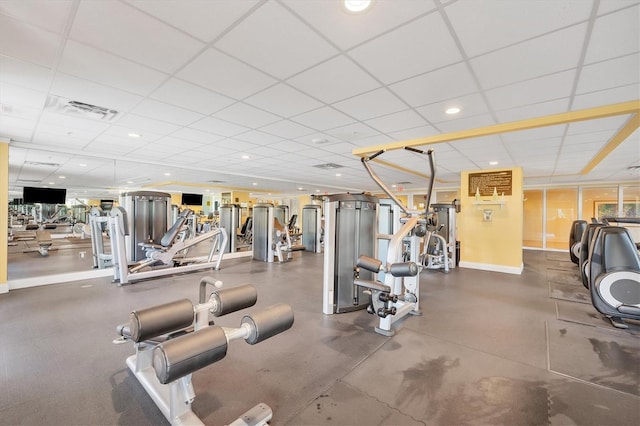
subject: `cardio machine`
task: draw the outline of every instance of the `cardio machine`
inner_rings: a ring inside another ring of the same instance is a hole
[[[369,162],[386,152],[382,150],[369,157],[364,157],[360,160],[370,176],[393,202],[397,205],[406,216],[400,219],[402,227],[392,235],[386,253],[381,253],[386,262],[366,256],[360,256],[356,264],[354,285],[365,288],[370,296],[370,302],[367,308],[368,313],[379,316],[379,325],[374,329],[377,333],[387,336],[396,334],[391,325],[407,315],[421,315],[419,304],[420,243],[426,232],[427,218],[430,214],[430,201],[435,179],[435,170],[433,150],[424,151],[409,147],[404,148],[409,151],[427,156],[430,169],[429,189],[426,198],[426,204],[424,213],[410,211],[402,205],[370,167]],[[361,280],[359,274],[360,269],[365,269],[378,275],[376,280]]]

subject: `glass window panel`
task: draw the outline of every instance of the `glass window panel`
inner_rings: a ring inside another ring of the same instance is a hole
[[[528,247],[543,248],[543,190],[524,190],[524,213],[523,246]]]
[[[622,190],[623,192],[623,204],[621,217],[633,217],[640,218],[640,186],[623,186]],[[640,225],[625,225],[630,232],[636,243],[640,242]]]
[[[582,219],[589,221],[593,218],[600,220],[606,216],[617,216],[618,192],[617,187],[600,187],[596,188],[582,188]]]
[[[547,190],[546,205],[546,248],[564,249],[568,250],[570,231],[573,221],[577,219],[577,213],[578,209],[577,202],[577,189],[551,189]]]

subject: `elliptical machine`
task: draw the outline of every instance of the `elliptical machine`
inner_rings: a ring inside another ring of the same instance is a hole
[[[370,303],[366,310],[371,314],[376,315],[380,318],[379,325],[374,329],[377,333],[387,336],[392,336],[396,333],[392,328],[392,324],[407,315],[421,315],[419,304],[420,240],[426,235],[427,218],[430,214],[430,201],[435,179],[435,171],[433,150],[424,151],[405,146],[406,150],[427,156],[431,173],[429,181],[429,187],[426,199],[426,205],[424,213],[410,211],[402,205],[370,167],[368,163],[386,151],[381,150],[369,157],[361,157],[361,162],[371,177],[385,193],[402,211],[407,216],[400,219],[402,226],[397,232],[392,235],[385,258],[386,263],[368,256],[360,256],[354,269],[354,285],[365,288],[370,297]],[[376,280],[361,280],[359,274],[361,268],[378,274]]]

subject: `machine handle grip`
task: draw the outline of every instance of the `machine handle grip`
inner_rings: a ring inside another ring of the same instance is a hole
[[[374,159],[385,152],[385,150],[383,149],[379,151],[368,157],[368,159],[369,161]]]
[[[379,260],[365,255],[361,255],[356,262],[356,267],[360,267],[372,272],[377,273],[381,270],[382,262]]]

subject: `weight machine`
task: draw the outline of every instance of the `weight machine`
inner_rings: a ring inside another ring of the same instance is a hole
[[[160,240],[160,244],[146,243],[140,243],[140,247],[145,251],[145,259],[130,267],[127,261],[126,238],[129,234],[127,226],[127,211],[120,207],[115,207],[110,212],[108,223],[114,271],[114,281],[121,285],[127,283],[131,280],[138,280],[179,273],[211,268],[218,270],[223,257],[223,253],[228,237],[225,228],[217,228],[189,239],[180,238],[181,231],[183,236],[185,231],[184,227],[193,212],[189,209],[184,210],[173,225]],[[211,246],[208,256],[192,257],[187,257],[190,249],[204,241],[211,241]]]
[[[257,291],[253,285],[248,284],[233,288],[221,289],[223,283],[206,276],[200,282],[199,293],[199,304],[195,305],[187,298],[145,309],[135,310],[131,313],[129,323],[120,325],[116,328],[118,336],[112,343],[119,344],[130,341],[134,343],[136,354],[127,358],[126,363],[130,369],[166,418],[173,425],[204,425],[191,408],[196,395],[192,382],[193,373],[226,357],[229,342],[244,339],[249,345],[254,345],[289,329],[294,323],[293,309],[285,303],[277,303],[257,312],[244,315],[238,328],[216,326],[209,316],[218,317],[253,306],[257,300]],[[272,409],[261,402],[228,425],[233,426],[264,425],[272,418]],[[207,285],[211,285],[216,288],[207,299]]]
[[[406,216],[399,219],[403,226],[391,236],[385,257],[386,263],[365,255],[359,257],[356,263],[354,285],[366,289],[370,296],[370,302],[367,308],[368,313],[379,316],[379,325],[374,329],[377,333],[387,336],[396,334],[391,325],[407,315],[421,315],[419,304],[420,241],[426,234],[427,218],[430,214],[430,201],[435,179],[435,171],[433,149],[426,152],[410,147],[404,147],[408,151],[427,156],[431,173],[430,177],[425,210],[423,214],[407,210],[380,179],[370,167],[369,162],[383,154],[384,150],[379,151],[371,156],[361,158],[362,163],[369,175]],[[384,273],[382,281],[361,279],[360,274],[361,269],[378,274]]]

